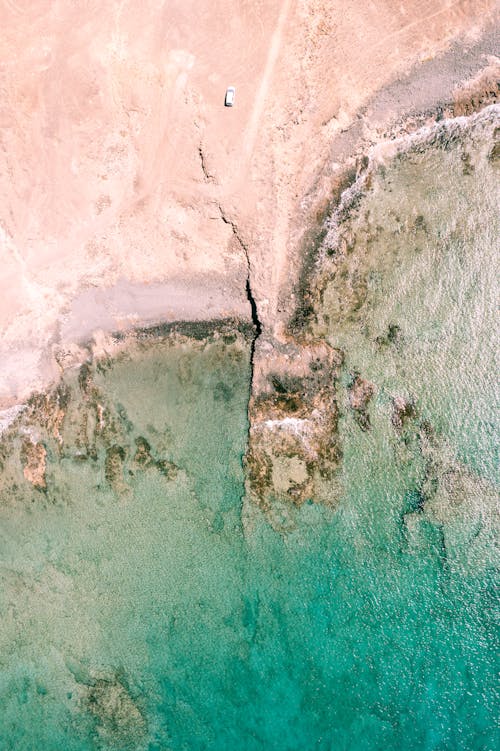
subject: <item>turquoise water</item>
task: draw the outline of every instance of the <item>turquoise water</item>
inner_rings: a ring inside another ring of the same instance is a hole
[[[495,323],[490,311],[495,306],[496,164],[489,159],[493,128],[481,121],[448,149],[424,144],[414,155],[392,162],[377,174],[371,189],[344,222],[353,248],[331,273],[317,315],[317,332],[347,353],[338,388],[343,456],[340,473],[342,491],[336,511],[305,503],[287,534],[276,533],[255,508],[242,509],[244,486],[242,458],[246,447],[250,344],[240,339],[158,338],[132,344],[119,357],[67,376],[65,390],[25,412],[3,445],[0,499],[0,750],[24,751],[152,750],[344,751],[418,749],[481,751],[498,748],[497,626],[496,481]],[[370,428],[362,429],[347,399],[354,372],[373,383],[376,391],[368,407]],[[47,452],[46,488],[33,489],[21,472],[27,442],[42,444]],[[399,429],[393,423],[393,398],[411,398],[414,409]],[[464,176],[464,148],[475,171]]]

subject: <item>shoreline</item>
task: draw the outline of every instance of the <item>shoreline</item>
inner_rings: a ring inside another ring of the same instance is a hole
[[[51,346],[49,355],[50,361],[45,372],[48,376],[40,386],[30,388],[23,399],[0,397],[0,418],[1,430],[5,430],[4,421],[10,424],[10,416],[16,410],[21,411],[32,394],[52,390],[66,369],[79,367],[90,358],[99,358],[126,346],[131,342],[173,335],[178,335],[200,340],[219,334],[223,336],[235,331],[248,339],[258,363],[256,379],[252,378],[252,391],[259,394],[267,369],[264,361],[269,358],[272,369],[272,342],[267,331],[262,332],[262,342],[258,342],[261,332],[257,332],[252,318],[248,297],[241,297],[236,306],[236,313],[212,317],[203,317],[196,305],[201,306],[207,303],[191,299],[185,295],[193,290],[192,279],[179,283],[172,279],[162,284],[134,285],[126,280],[122,280],[111,289],[84,290],[73,302],[72,310],[60,327],[59,341]],[[470,114],[437,119],[435,113],[431,120],[427,112],[425,124],[416,129],[405,130],[415,120],[409,117],[401,135],[401,127],[369,147],[364,154],[365,162],[355,175],[347,164],[342,175],[341,188],[336,194],[329,211],[325,213],[321,224],[308,230],[314,237],[313,250],[303,257],[304,270],[301,284],[305,296],[314,294],[313,283],[326,244],[331,243],[332,223],[351,193],[360,191],[374,158],[384,159],[380,152],[387,150],[389,160],[395,153],[404,152],[412,142],[424,142],[440,126],[447,127],[454,122],[465,125],[471,120],[482,116],[488,110],[497,111],[497,105],[486,104]],[[188,313],[187,317],[155,317],[147,307],[147,302],[152,301],[154,305],[163,305],[162,297],[169,291],[174,290],[178,303]],[[300,310],[303,304],[297,301],[297,307],[290,313],[285,331],[274,341],[284,343],[300,331],[305,320]],[[81,327],[77,335],[77,325],[70,320],[78,317],[79,306],[84,308],[89,301],[93,302],[92,315],[100,314],[104,317],[93,326]],[[210,300],[220,303],[226,289],[213,283],[214,292]],[[143,320],[137,313],[137,301],[142,293]],[[113,318],[122,322],[122,328],[113,327]],[[207,290],[200,282],[197,294]],[[301,295],[296,288],[295,299]],[[102,325],[107,318],[108,328]],[[116,304],[121,300],[122,307]]]
[[[226,244],[224,263],[226,270],[185,272],[180,264],[177,273],[141,282],[120,274],[111,285],[104,280],[78,285],[64,303],[64,294],[54,291],[54,300],[61,300],[61,308],[48,327],[44,316],[30,313],[28,309],[8,326],[1,353],[0,380],[0,404],[7,408],[22,403],[32,391],[47,387],[58,378],[62,368],[75,366],[85,356],[81,344],[96,334],[99,341],[116,332],[163,326],[184,326],[183,322],[234,319],[251,322],[254,315],[262,326],[260,342],[269,344],[286,338],[302,287],[307,286],[308,270],[323,239],[328,218],[338,205],[343,191],[356,180],[363,171],[368,152],[377,145],[406,135],[453,112],[454,106],[479,111],[490,104],[486,89],[496,79],[496,90],[489,93],[498,98],[500,59],[491,55],[499,29],[491,24],[485,26],[480,37],[467,43],[463,37],[456,38],[450,48],[423,62],[410,61],[409,69],[380,88],[351,118],[345,128],[335,127],[332,137],[326,138],[329,125],[316,133],[318,155],[326,144],[329,152],[316,167],[316,174],[310,186],[297,200],[297,212],[288,220],[287,241],[279,251],[287,257],[274,261],[272,243],[267,250],[268,258],[261,256],[265,238],[249,226],[250,217],[240,216],[210,197],[209,202],[217,226],[215,254]],[[287,280],[274,289],[267,283],[268,265],[285,263]],[[37,288],[26,287],[27,296],[49,295],[37,281]],[[254,311],[249,298],[247,284],[251,285]],[[257,346],[255,356],[260,359],[261,346]],[[276,294],[276,315],[271,314]],[[271,297],[263,299],[266,287]],[[256,226],[263,219],[256,214]],[[28,325],[29,336],[22,334]]]
[[[296,224],[294,250],[290,259],[295,276],[294,283],[286,285],[280,294],[280,308],[291,317],[295,306],[288,301],[294,298],[301,286],[301,277],[307,269],[310,255],[321,241],[324,223],[327,217],[338,205],[342,192],[351,186],[363,171],[368,152],[376,146],[414,133],[427,125],[431,126],[444,118],[478,114],[486,107],[500,100],[500,57],[496,54],[500,40],[500,32],[496,23],[491,23],[464,54],[464,40],[457,39],[449,49],[429,60],[411,65],[409,70],[381,88],[353,118],[351,123],[334,136],[328,147],[328,155],[301,202],[302,210]],[[469,108],[465,114],[462,108]]]

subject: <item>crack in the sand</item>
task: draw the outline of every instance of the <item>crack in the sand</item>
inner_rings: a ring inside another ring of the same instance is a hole
[[[200,157],[201,168],[205,178],[209,182],[215,182],[215,175],[212,174],[207,167],[206,158],[202,143],[200,142],[198,149],[199,159]]]
[[[227,216],[222,206],[218,203],[218,208],[223,222],[231,227],[234,236],[243,251],[246,260],[247,274],[245,285],[246,294],[251,310],[251,316],[255,334],[252,341],[250,355],[251,383],[253,383],[254,365],[254,357],[256,342],[262,332],[262,324],[260,320],[256,301],[252,291],[251,280],[251,263],[250,259],[249,248],[243,240],[240,234],[236,223]]]

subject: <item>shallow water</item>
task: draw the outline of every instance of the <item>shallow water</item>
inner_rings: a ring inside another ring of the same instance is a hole
[[[347,353],[338,388],[343,458],[340,473],[342,491],[336,511],[305,503],[287,534],[277,534],[253,508],[242,517],[243,475],[241,463],[246,444],[250,346],[240,340],[160,339],[134,344],[118,358],[71,376],[55,400],[23,414],[4,446],[0,515],[0,748],[5,750],[172,749],[284,750],[441,749],[485,750],[499,747],[495,721],[498,700],[494,539],[497,494],[495,360],[495,253],[498,162],[490,160],[493,128],[484,118],[447,146],[423,144],[378,171],[368,192],[344,218],[340,233],[352,246],[329,278],[317,316],[316,330]],[[26,440],[43,443],[47,451],[46,489],[33,489],[23,477],[20,461]],[[355,372],[375,385],[366,428],[349,406],[349,392]],[[400,428],[394,425],[393,397],[411,399],[412,409]]]

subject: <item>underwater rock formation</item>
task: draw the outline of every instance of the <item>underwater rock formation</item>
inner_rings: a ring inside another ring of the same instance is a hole
[[[498,140],[497,109],[493,106],[472,117],[438,121],[405,138],[378,145],[361,164],[357,180],[343,192],[338,205],[327,218],[309,257],[301,285],[296,291],[296,313],[279,340],[267,341],[265,331],[255,351],[253,394],[249,406],[248,493],[275,526],[282,528],[280,520],[308,501],[335,508],[342,493],[343,424],[347,421],[365,433],[371,432],[377,420],[393,431],[394,451],[403,467],[423,458],[416,448],[419,433],[425,433],[426,409],[436,409],[432,399],[421,405],[421,394],[447,393],[443,384],[459,391],[447,369],[461,367],[462,358],[471,356],[464,342],[477,340],[476,326],[469,314],[468,302],[484,273],[476,260],[489,250],[494,229],[484,224],[483,211],[495,204],[495,165],[491,156]],[[478,203],[477,179],[491,186],[474,214],[465,209]],[[416,491],[414,506],[426,505],[427,492]],[[450,190],[460,196],[460,209],[449,203]],[[448,413],[456,395],[440,406],[441,415]],[[457,315],[465,333],[457,340]],[[462,353],[457,361],[457,341]]]
[[[83,704],[84,709],[94,716],[96,723],[97,744],[99,748],[108,749],[120,749],[120,751],[133,751],[138,748],[147,735],[147,724],[137,705],[123,681],[116,675],[95,679],[87,689]]]
[[[355,418],[359,426],[364,430],[370,429],[370,417],[368,411],[369,404],[375,392],[375,388],[374,384],[367,380],[362,378],[359,374],[355,374],[352,382],[349,388],[349,404],[355,415]]]
[[[267,372],[257,374],[266,387],[250,401],[251,422],[246,463],[249,495],[264,512],[272,514],[272,506],[277,502],[300,506],[306,501],[334,505],[337,495],[331,482],[338,469],[342,454],[337,428],[339,415],[335,385],[343,359],[343,352],[322,342],[289,341],[275,348],[274,356],[266,362]]]
[[[117,496],[127,494],[136,475],[145,472],[156,472],[167,481],[174,481],[180,470],[168,452],[164,439],[158,439],[159,445],[154,445],[154,436],[138,435],[123,405],[107,392],[103,379],[106,373],[125,357],[129,359],[131,350],[135,347],[144,352],[168,347],[191,341],[194,347],[203,349],[212,342],[222,340],[216,331],[209,332],[204,339],[189,339],[168,330],[152,336],[145,329],[127,342],[128,354],[117,352],[115,357],[91,358],[76,370],[66,370],[59,385],[44,394],[33,394],[26,407],[3,434],[0,441],[0,465],[2,469],[2,490],[20,496],[30,497],[31,490],[43,491],[48,502],[56,500],[57,492],[52,476],[59,462],[70,461],[79,464],[90,462],[96,477],[104,479],[104,484]],[[214,391],[214,399],[231,399],[231,388],[220,380]],[[238,348],[239,335],[232,332],[229,345]],[[247,346],[244,335],[241,339],[242,346]]]
[[[43,444],[32,440],[27,437],[22,443],[20,455],[21,461],[23,468],[23,474],[26,480],[32,484],[36,488],[41,490],[46,488],[46,459],[47,453]]]
[[[416,409],[414,401],[399,395],[393,397],[392,403],[393,407],[392,414],[392,424],[397,431],[401,431],[409,418],[415,417],[416,413]]]

